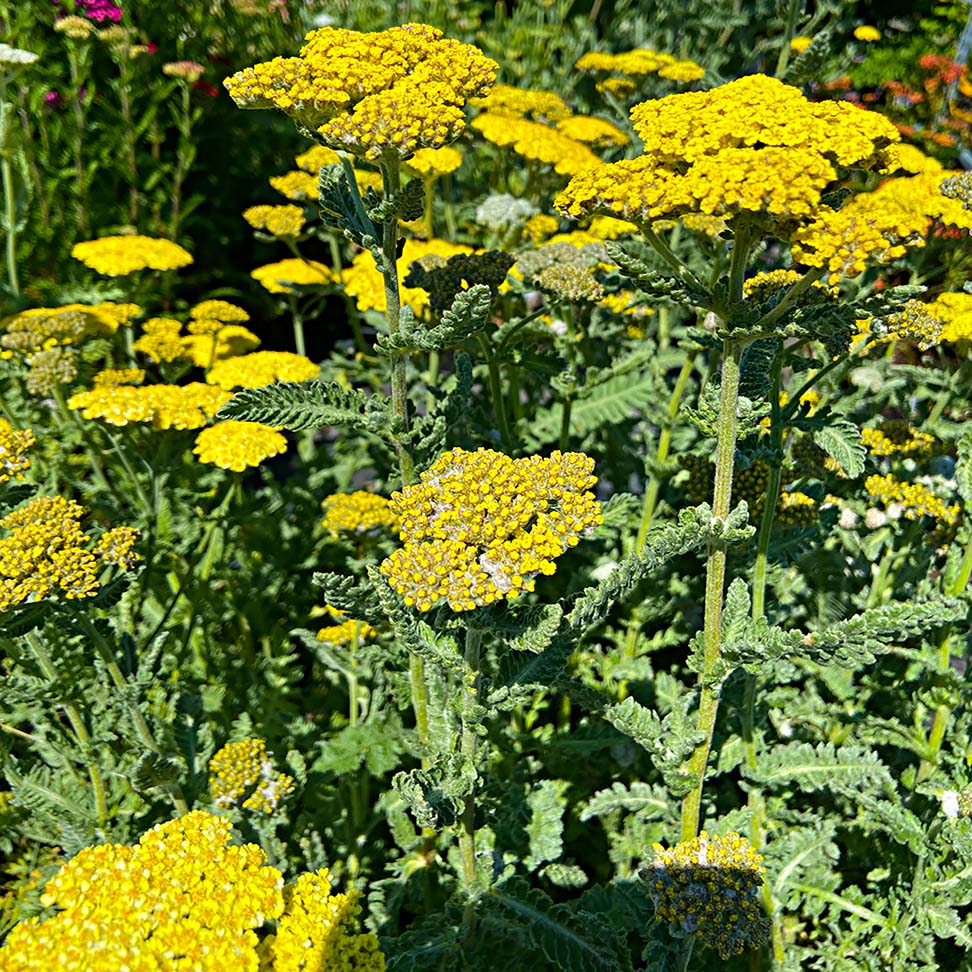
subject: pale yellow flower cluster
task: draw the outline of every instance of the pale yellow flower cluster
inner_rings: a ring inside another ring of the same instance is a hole
[[[317,261],[294,258],[290,258],[256,268],[250,275],[271,293],[294,293],[292,286],[326,286],[335,282],[334,274],[328,266]]]
[[[332,147],[375,160],[387,155],[407,160],[417,149],[440,147],[455,139],[465,126],[464,104],[468,99],[486,94],[495,79],[497,64],[470,45],[444,38],[438,29],[423,24],[408,24],[372,34],[327,27],[308,33],[299,57],[274,59],[239,72],[224,82],[232,98],[243,108],[277,107],[300,123],[316,129],[323,141]]]
[[[85,419],[100,419],[112,425],[123,426],[132,423],[150,424],[157,429],[191,429],[203,427],[232,396],[230,392],[209,384],[195,382],[184,386],[162,384],[143,386],[122,385],[112,386],[103,385],[71,395],[67,403],[70,409],[80,411]]]
[[[886,506],[899,505],[905,518],[915,520],[925,516],[933,517],[946,527],[957,522],[962,508],[957,504],[949,505],[929,487],[920,482],[907,482],[888,475],[872,475],[865,480],[866,492]]]
[[[25,472],[32,465],[27,452],[37,442],[31,429],[15,429],[7,419],[0,418],[0,483],[5,483],[12,479],[22,479]]]
[[[639,48],[619,53],[597,52],[587,52],[574,64],[577,70],[604,73],[613,73],[630,76],[645,76],[654,74],[679,82],[688,82],[701,79],[704,74],[704,67],[689,60],[680,60],[673,55],[644,48]]]
[[[484,112],[473,120],[472,125],[485,140],[501,147],[509,147],[520,156],[552,166],[557,173],[564,175],[573,175],[598,165],[600,160],[585,144],[543,123],[525,118]]]
[[[333,494],[325,498],[322,504],[326,512],[321,525],[334,537],[338,537],[342,532],[362,534],[383,528],[397,530],[398,522],[390,501],[384,497],[366,490],[360,490],[349,493]]]
[[[164,271],[177,269],[192,263],[194,258],[184,249],[172,241],[136,235],[107,237],[75,244],[71,251],[71,255],[98,273],[109,276],[125,276],[140,270],[149,269]]]
[[[217,361],[207,374],[206,381],[228,390],[236,388],[258,388],[278,381],[289,382],[303,382],[319,376],[319,366],[305,356],[289,352],[261,351]]]
[[[399,532],[404,545],[383,561],[379,569],[406,604],[425,612],[443,600],[455,611],[467,611],[533,590],[535,575],[555,573],[556,559],[602,522],[600,507],[590,489],[594,486],[593,460],[580,453],[554,453],[548,458],[533,456],[517,460],[485,448],[472,453],[456,448],[442,456],[422,474],[420,482],[392,495],[392,508],[400,520]]]

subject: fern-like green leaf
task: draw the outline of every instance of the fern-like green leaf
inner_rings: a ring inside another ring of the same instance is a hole
[[[830,456],[834,459],[848,477],[855,478],[863,473],[866,450],[861,441],[860,432],[855,424],[848,419],[838,418],[821,427],[812,431],[814,442]]]

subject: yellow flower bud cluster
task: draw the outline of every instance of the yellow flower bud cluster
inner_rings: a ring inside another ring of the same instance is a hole
[[[278,429],[256,422],[228,420],[216,423],[202,430],[196,438],[193,453],[199,457],[199,461],[234,472],[244,472],[247,468],[259,466],[266,459],[286,452],[287,440]]]
[[[209,299],[201,302],[193,306],[190,311],[190,319],[194,321],[200,320],[215,321],[221,324],[236,323],[244,323],[250,320],[250,315],[246,310],[231,302],[217,299]]]
[[[263,387],[278,381],[291,382],[302,382],[319,377],[320,367],[305,356],[289,352],[261,351],[217,361],[207,374],[206,381],[226,389]]]
[[[260,343],[256,335],[240,324],[224,324],[216,317],[201,317],[190,320],[190,335],[183,335],[181,321],[169,318],[152,318],[143,324],[143,333],[133,344],[134,349],[145,354],[155,362],[169,362],[181,359],[189,360],[198,367],[208,368],[215,362],[249,351]],[[246,314],[241,308],[235,308],[238,312]]]
[[[446,258],[460,254],[472,254],[472,247],[439,239],[422,240],[407,239],[404,244],[401,256],[397,262],[401,303],[410,307],[417,317],[422,317],[430,306],[429,293],[421,288],[405,286],[405,279],[412,263],[430,255]],[[350,266],[342,272],[341,281],[346,295],[354,298],[359,311],[375,310],[383,313],[386,309],[384,281],[376,266],[373,255],[368,251],[363,251],[354,257]]]
[[[297,206],[251,206],[243,211],[243,218],[255,229],[264,230],[272,236],[278,236],[284,239],[293,239],[300,235],[306,221],[304,217],[304,210]]]
[[[972,340],[972,294],[964,292],[947,292],[941,294],[933,301],[926,305],[928,313],[941,323],[940,340],[949,342],[966,341]]]
[[[861,430],[861,441],[872,455],[882,457],[895,455],[910,456],[930,456],[934,449],[936,441],[933,436],[917,430],[905,420],[886,420],[875,428],[865,428]]]
[[[99,386],[72,395],[67,403],[70,409],[80,411],[85,419],[100,419],[112,425],[123,426],[132,423],[147,423],[158,429],[188,429],[201,428],[233,395],[229,392],[208,384],[195,382],[186,385],[110,386]]]
[[[91,383],[95,386],[140,385],[144,382],[145,374],[144,369],[130,368],[123,369],[104,369],[93,376]]]
[[[946,527],[957,522],[961,509],[958,504],[949,505],[929,487],[919,482],[904,482],[887,473],[887,475],[871,475],[865,482],[865,488],[868,494],[881,502],[887,507],[898,505],[906,519],[915,520],[925,516],[930,516]]]
[[[255,268],[250,275],[271,293],[294,293],[290,285],[303,286],[327,286],[334,282],[334,275],[329,267],[316,261],[295,258],[291,258]]]
[[[471,99],[471,104],[491,114],[525,118],[554,123],[572,116],[573,112],[560,96],[553,92],[538,89],[522,88],[504,84],[495,84],[484,97]]]
[[[292,777],[274,771],[265,740],[258,738],[248,738],[238,742],[227,743],[214,755],[209,764],[209,779],[210,791],[216,806],[225,807],[241,804],[242,808],[273,814],[282,799],[295,791],[295,782]]]
[[[329,644],[336,647],[349,644],[359,643],[374,638],[377,634],[376,628],[366,622],[352,619],[347,619],[337,624],[324,627],[318,630],[316,637],[318,641]]]
[[[23,430],[15,429],[8,420],[0,417],[0,483],[5,483],[12,479],[22,479],[25,471],[31,467],[31,461],[27,454],[28,450],[35,444],[36,440],[32,430],[28,428]]]
[[[758,948],[769,935],[769,923],[762,906],[763,868],[762,859],[746,838],[735,832],[710,837],[704,830],[695,839],[681,842],[671,849],[665,849],[659,844],[653,845],[654,857],[638,870],[655,905],[657,916],[678,929],[681,934],[691,935],[718,951],[721,958],[726,960],[748,948]]]
[[[473,120],[472,125],[485,140],[502,147],[510,147],[520,156],[552,166],[557,173],[564,175],[575,175],[598,165],[600,160],[586,145],[547,125],[524,118],[483,112]]]
[[[899,138],[896,128],[882,116],[837,102],[811,103],[795,88],[764,75],[752,75],[704,92],[690,92],[641,103],[631,110],[632,124],[644,143],[644,156],[601,165],[575,176],[554,204],[566,215],[578,218],[601,212],[643,222],[692,214],[730,218],[745,213],[760,215],[778,234],[785,235],[817,213],[824,190],[837,179],[838,167],[870,168],[886,166],[892,159],[888,148]]]
[[[255,844],[233,845],[229,820],[198,810],[152,828],[135,845],[105,844],[85,848],[60,869],[47,885],[42,903],[62,909],[48,919],[30,918],[15,927],[0,950],[0,966],[7,972],[118,972],[122,970],[182,972],[300,972],[311,968],[363,972],[384,972],[384,959],[374,935],[359,933],[360,893],[333,894],[328,869],[299,875],[294,885],[285,888],[282,872],[267,863],[265,852]],[[269,921],[276,927],[261,939],[257,935]]]
[[[383,561],[379,569],[406,604],[425,612],[444,599],[454,611],[467,611],[533,590],[535,575],[555,573],[555,560],[602,522],[600,507],[590,489],[594,486],[593,460],[581,453],[554,452],[548,459],[537,455],[517,460],[485,448],[472,453],[458,448],[441,456],[421,477],[421,482],[392,495],[392,506],[400,521],[399,532],[404,545]]]
[[[619,147],[627,144],[631,140],[625,132],[607,120],[592,116],[578,115],[573,115],[558,122],[556,127],[560,133],[578,142],[599,147]]]
[[[304,171],[293,171],[283,175],[270,177],[269,182],[270,186],[292,201],[309,202],[317,201],[318,195],[318,187],[316,174],[313,175]]]
[[[420,148],[438,148],[455,139],[465,127],[464,105],[467,99],[484,95],[493,84],[498,66],[474,47],[443,37],[440,30],[423,24],[408,24],[372,34],[327,27],[308,33],[299,57],[273,59],[237,73],[223,82],[239,107],[278,107],[304,125],[316,128],[326,145],[374,160],[388,154],[405,160]]]
[[[70,599],[87,598],[97,593],[101,562],[130,566],[138,558],[131,549],[139,533],[131,528],[117,528],[120,532],[109,531],[92,552],[90,543],[94,538],[85,533],[79,522],[87,511],[77,503],[59,496],[41,496],[0,519],[0,527],[10,535],[0,538],[0,611],[4,611],[31,598],[39,600],[54,594]]]
[[[43,350],[54,345],[75,344],[92,337],[108,336],[116,332],[119,326],[130,324],[133,317],[141,313],[141,308],[134,304],[119,304],[107,301],[96,304],[72,303],[53,308],[44,307],[25,309],[6,323],[6,333],[0,335],[0,347],[25,353]]]
[[[816,501],[810,496],[800,491],[783,491],[780,495],[776,510],[776,518],[781,525],[788,526],[810,526],[818,520],[819,514]]]
[[[333,494],[325,498],[322,504],[326,512],[321,525],[334,537],[338,537],[342,532],[362,534],[378,529],[398,530],[398,520],[390,501],[386,498],[366,490],[360,490],[349,493]]]
[[[155,362],[169,362],[177,360],[183,356],[184,348],[181,332],[182,324],[178,319],[155,317],[144,322],[142,326],[142,334],[133,344],[134,350],[145,354]]]
[[[192,263],[194,259],[187,251],[177,244],[168,240],[136,235],[124,236],[112,236],[74,244],[71,255],[98,273],[109,276],[125,276],[143,269],[152,269],[162,271],[177,269]]]
[[[316,177],[322,167],[340,163],[340,158],[334,150],[325,146],[316,145],[295,157],[295,163],[300,169]]]

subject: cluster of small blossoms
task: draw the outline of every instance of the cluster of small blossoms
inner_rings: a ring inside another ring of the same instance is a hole
[[[628,134],[608,121],[594,116],[574,115],[558,122],[556,127],[560,133],[578,142],[599,147],[620,147],[626,145],[630,140]]]
[[[98,386],[72,395],[67,404],[70,409],[80,411],[85,419],[100,419],[112,425],[123,426],[132,423],[147,423],[158,429],[187,429],[202,428],[231,397],[231,393],[212,385],[195,382],[186,385],[110,386]]]
[[[142,335],[133,343],[134,350],[144,353],[155,362],[169,362],[177,360],[182,357],[184,350],[182,334],[182,323],[176,319],[156,317],[145,321],[142,327]]]
[[[705,92],[691,92],[640,103],[630,111],[634,128],[644,142],[644,156],[601,165],[577,175],[555,202],[563,214],[577,218],[600,212],[644,222],[699,213],[729,219],[745,212],[762,217],[784,236],[816,214],[824,190],[837,178],[838,168],[882,168],[891,163],[890,146],[899,139],[896,128],[881,115],[860,110],[843,102],[810,103],[798,89],[763,75],[751,75]]]
[[[895,455],[912,456],[916,455],[929,456],[934,449],[936,440],[933,436],[917,430],[905,420],[886,420],[878,428],[865,428],[861,430],[861,441],[872,455],[882,457]]]
[[[585,54],[575,63],[575,68],[579,70],[602,73],[613,73],[636,77],[654,74],[678,82],[689,82],[701,79],[704,75],[704,68],[697,63],[687,60],[680,60],[668,53],[656,52],[649,49],[639,48],[620,53],[590,52]]]
[[[103,302],[95,305],[73,303],[54,308],[33,308],[23,311],[7,322],[5,334],[0,335],[0,346],[7,351],[29,353],[47,349],[55,345],[76,344],[89,338],[112,335],[120,326],[129,324],[132,318],[142,311],[137,305]]]
[[[944,195],[940,188],[949,173],[932,171],[888,180],[873,192],[860,194],[847,202],[838,210],[821,207],[815,219],[793,235],[793,255],[795,260],[808,266],[828,268],[830,282],[834,283],[842,276],[857,276],[872,262],[884,263],[902,257],[910,246],[923,246],[929,229],[936,222],[963,229],[972,229],[972,212],[966,211],[959,202]]]
[[[251,272],[251,277],[256,280],[270,293],[294,293],[293,286],[327,286],[335,282],[334,275],[329,267],[316,261],[296,258],[291,258],[261,266]]]
[[[326,166],[340,163],[340,157],[334,150],[325,146],[315,145],[296,156],[295,163],[298,168],[316,177],[320,169]]]
[[[27,454],[28,450],[35,444],[35,437],[31,429],[18,430],[14,428],[8,420],[0,417],[0,484],[5,483],[13,479],[23,479],[23,474],[31,467],[31,461]]]
[[[439,148],[419,149],[406,163],[407,168],[418,175],[427,178],[450,174],[458,169],[463,161],[463,156],[458,150],[450,146]]]
[[[319,376],[319,366],[305,356],[289,352],[260,351],[217,361],[207,374],[206,381],[228,390],[235,388],[258,388],[278,381],[291,382],[303,382]]]
[[[71,255],[98,273],[109,276],[124,276],[140,270],[149,269],[165,271],[181,268],[194,262],[192,256],[179,245],[168,240],[135,235],[105,237],[100,239],[77,243],[72,247]]]
[[[972,294],[964,292],[947,292],[939,295],[936,299],[925,306],[926,311],[935,320],[941,323],[940,340],[953,343],[962,340],[967,341],[972,340]]]
[[[287,198],[295,202],[312,202],[318,198],[318,185],[316,176],[303,171],[293,171],[282,175],[270,177],[269,182],[272,187]]]
[[[238,323],[244,323],[250,320],[250,315],[245,309],[228,301],[217,299],[208,299],[193,306],[190,311],[190,321],[215,321],[221,324]]]
[[[947,197],[959,201],[965,209],[972,209],[972,173],[966,171],[964,172],[950,174],[939,186],[941,193]]]
[[[523,88],[497,83],[484,97],[472,99],[471,103],[482,110],[497,115],[518,118],[530,118],[535,120],[555,123],[572,116],[573,112],[560,96],[553,92],[535,89]]]
[[[338,537],[342,532],[358,534],[365,534],[377,529],[398,530],[398,520],[390,501],[386,498],[366,490],[359,490],[351,493],[333,494],[325,498],[322,505],[326,512],[321,525],[334,537]]]
[[[205,72],[205,66],[196,61],[186,60],[182,60],[174,62],[169,62],[162,65],[162,73],[168,76],[176,78],[190,83],[194,83],[200,79]]]
[[[940,795],[943,814],[950,819],[967,818],[972,818],[972,791],[968,790],[959,791],[953,790],[943,790]]]
[[[568,136],[557,129],[529,119],[483,112],[473,120],[472,125],[486,141],[501,147],[509,147],[520,156],[552,166],[555,171],[562,175],[575,175],[598,165],[600,159],[582,142]]]
[[[889,335],[915,343],[920,349],[924,350],[937,344],[942,338],[942,322],[930,305],[916,300],[909,300],[901,310],[882,318],[882,325]]]
[[[95,374],[92,378],[93,386],[140,385],[145,381],[145,369],[131,368],[122,369],[104,369]]]
[[[199,367],[208,368],[215,362],[244,353],[259,345],[259,338],[251,331],[239,324],[224,323],[213,317],[191,319],[189,326],[190,335],[183,335],[181,321],[168,318],[152,318],[143,324],[143,333],[133,344],[134,349],[145,354],[155,362],[165,362],[186,359]]]
[[[278,427],[272,427],[256,422],[225,420],[203,429],[196,438],[193,452],[201,462],[234,472],[243,472],[248,468],[258,466],[267,459],[287,451],[287,440]]]
[[[228,969],[258,970],[258,940],[254,930],[284,914],[283,879],[278,869],[268,866],[265,853],[256,845],[230,846],[231,822],[201,811],[193,811],[180,818],[155,826],[134,845],[104,844],[84,848],[49,881],[41,902],[62,909],[46,920],[31,918],[14,927],[0,952],[0,965],[8,972],[35,972],[55,968],[69,972],[117,972],[121,969],[167,969],[200,972],[224,972]]]
[[[410,307],[417,317],[422,317],[430,306],[429,295],[423,288],[405,286],[405,278],[412,263],[432,255],[447,259],[452,256],[473,253],[471,247],[438,239],[425,240],[407,239],[404,244],[401,256],[397,262],[401,303]],[[346,295],[354,298],[359,311],[374,310],[384,312],[386,308],[384,281],[376,266],[373,255],[368,251],[363,251],[353,258],[351,265],[342,272],[341,281]]]
[[[339,623],[320,628],[317,633],[317,640],[337,647],[348,644],[353,644],[372,639],[377,636],[377,630],[371,625],[363,621],[347,618],[346,613],[327,604],[326,609]]]
[[[77,348],[57,346],[28,355],[25,359],[29,369],[25,381],[26,388],[29,394],[38,397],[49,395],[55,392],[60,386],[70,384],[77,377],[80,354]]]
[[[300,875],[294,885],[284,889],[285,913],[278,923],[275,934],[269,936],[260,944],[261,972],[307,972],[326,969],[345,972],[384,972],[385,962],[374,933],[357,933],[358,919],[361,910],[359,893],[355,888],[340,894],[332,894],[328,869]]]
[[[943,525],[948,526],[957,523],[961,508],[958,504],[949,505],[929,487],[919,482],[904,482],[887,473],[887,475],[871,475],[865,482],[865,488],[868,494],[883,503],[890,513],[893,510],[911,521],[926,516],[932,517]]]
[[[547,267],[535,278],[537,286],[543,291],[551,294],[556,298],[570,302],[597,302],[603,297],[604,291],[590,270],[569,265]]]
[[[804,275],[795,269],[777,269],[769,271],[762,271],[745,280],[743,284],[743,292],[746,299],[758,304],[765,303],[779,296],[791,286],[799,281]],[[827,291],[828,287],[816,280],[813,286],[816,291]]]
[[[810,526],[818,520],[819,514],[817,503],[812,497],[800,491],[790,490],[781,493],[776,510],[776,517],[780,524],[786,526]]]
[[[275,772],[264,740],[259,738],[250,738],[233,743],[227,743],[214,755],[209,764],[209,780],[210,792],[216,805],[220,807],[229,807],[239,803],[246,809],[271,813],[275,812],[281,800],[295,791],[295,781],[288,775]]]
[[[468,99],[485,95],[494,82],[498,65],[472,46],[444,38],[440,30],[421,24],[408,24],[372,34],[327,27],[308,33],[299,57],[273,59],[237,73],[223,82],[235,102],[243,108],[277,107],[305,126],[315,128],[326,145],[374,160],[388,154],[405,160],[420,148],[438,148],[454,140],[465,127],[464,104]]]
[[[293,205],[258,205],[245,209],[242,216],[253,228],[264,231],[276,237],[288,239],[299,237],[306,223],[304,211],[301,207]]]
[[[98,592],[98,576],[102,562],[130,566],[138,559],[131,549],[138,535],[132,528],[117,528],[104,534],[101,542],[91,549],[92,537],[85,533],[80,522],[86,511],[78,503],[59,496],[37,498],[0,519],[0,527],[10,534],[0,540],[0,612],[32,598],[39,600],[56,593],[68,599],[78,599],[92,596]]]
[[[592,474],[593,460],[583,454],[554,452],[548,459],[537,455],[517,460],[485,448],[472,453],[457,448],[445,454],[421,475],[421,481],[392,495],[392,509],[398,515],[400,538],[405,544],[382,562],[379,569],[406,604],[425,612],[444,599],[454,611],[469,611],[534,589],[535,575],[555,573],[555,560],[602,522],[600,507],[591,491],[597,479]]]
[[[669,923],[680,936],[692,935],[718,951],[723,960],[760,946],[768,937],[770,925],[762,906],[763,869],[762,858],[745,838],[734,832],[711,837],[703,830],[698,836],[666,850],[659,844],[653,845],[654,857],[644,863],[639,872],[655,905],[657,917]]]
[[[547,214],[537,214],[529,217],[523,225],[520,235],[524,243],[538,244],[557,232],[560,226],[559,221],[554,217]]]

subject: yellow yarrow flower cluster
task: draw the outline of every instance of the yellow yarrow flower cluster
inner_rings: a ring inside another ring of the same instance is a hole
[[[31,429],[16,430],[7,419],[0,418],[0,483],[4,483],[14,479],[23,479],[23,475],[31,465],[31,461],[26,452],[37,442]]]
[[[258,466],[267,459],[286,452],[287,442],[277,427],[272,427],[256,422],[225,420],[203,429],[196,438],[193,451],[201,462],[234,472],[243,472],[248,468]]]
[[[144,382],[145,370],[136,368],[128,368],[124,369],[104,369],[95,374],[92,379],[92,385],[97,386],[140,385]]]
[[[781,492],[776,509],[776,517],[780,524],[786,526],[810,526],[818,520],[819,514],[816,500],[801,491],[792,490]]]
[[[183,356],[184,348],[181,332],[183,324],[177,319],[156,317],[145,321],[142,327],[143,334],[133,343],[134,350],[144,353],[155,362],[169,362],[177,360]]]
[[[400,520],[399,532],[404,545],[383,561],[379,569],[406,604],[425,612],[444,599],[454,611],[467,611],[534,590],[534,576],[556,572],[555,560],[602,522],[600,507],[590,489],[594,486],[593,460],[581,453],[554,452],[548,459],[537,455],[517,460],[485,448],[472,453],[456,448],[440,457],[421,477],[420,482],[392,495],[392,508]]]
[[[538,214],[527,219],[522,228],[522,241],[536,244],[544,241],[557,232],[560,226],[559,222],[555,217],[545,214]]]
[[[273,188],[292,201],[309,202],[318,200],[318,185],[316,176],[304,171],[293,171],[282,175],[270,177],[269,184]]]
[[[326,626],[318,630],[316,637],[318,641],[337,647],[344,645],[358,643],[372,639],[377,636],[377,630],[367,622],[351,619],[347,619],[337,624]]]
[[[473,120],[472,125],[486,140],[501,147],[509,147],[520,156],[552,166],[557,173],[564,175],[574,175],[598,165],[601,161],[586,145],[542,123],[518,117],[483,112]]]
[[[180,268],[194,262],[191,254],[177,244],[168,240],[136,235],[107,237],[75,244],[72,248],[71,255],[98,273],[109,276],[125,276],[143,269],[166,271]]]
[[[929,314],[941,323],[940,340],[954,343],[960,340],[972,340],[972,294],[964,292],[947,292],[941,294],[933,301],[925,305]]]
[[[933,517],[946,527],[957,522],[961,509],[958,504],[949,505],[929,487],[919,482],[904,482],[887,473],[887,475],[871,475],[865,482],[865,489],[869,495],[880,501],[886,506],[899,505],[905,518],[915,520],[925,516]]]
[[[417,317],[421,317],[430,306],[429,293],[423,289],[405,286],[404,282],[411,264],[425,257],[432,255],[446,259],[459,254],[470,254],[474,251],[470,247],[435,238],[428,240],[409,239],[405,241],[401,256],[397,262],[401,303],[410,307]],[[341,281],[346,295],[354,298],[359,311],[375,310],[384,313],[386,302],[383,277],[377,269],[373,255],[367,250],[354,257],[350,266],[341,273]]]
[[[240,324],[225,324],[214,317],[190,320],[190,335],[182,335],[182,322],[169,318],[152,318],[143,324],[143,333],[133,344],[134,349],[145,354],[155,362],[168,362],[185,359],[202,368],[207,368],[217,361],[244,353],[259,345],[259,337]]]
[[[216,805],[220,807],[229,807],[239,803],[243,808],[273,814],[282,799],[295,791],[295,782],[291,776],[274,771],[265,740],[258,738],[250,738],[224,745],[209,762],[209,780],[210,792]]]
[[[924,246],[926,235],[936,219],[949,226],[972,230],[972,212],[965,210],[960,201],[946,196],[941,191],[941,184],[955,173],[931,170],[914,176],[889,179],[873,192],[861,194],[848,201],[837,211],[822,207],[814,221],[799,229],[793,236],[793,255],[795,260],[808,266],[828,268],[830,282],[835,283],[843,276],[857,276],[872,262],[884,263],[904,256],[910,246]]]
[[[629,51],[618,53],[590,52],[582,56],[574,66],[578,70],[605,73],[612,72],[623,75],[634,76],[644,76],[655,74],[675,81],[688,82],[701,79],[704,74],[704,67],[689,60],[680,60],[668,53],[657,52],[644,48],[638,48]]]
[[[244,323],[250,320],[250,315],[245,309],[228,301],[217,299],[210,299],[198,303],[190,309],[190,320],[199,320],[216,321],[222,324],[235,323]]]
[[[839,102],[810,103],[799,90],[770,77],[755,74],[705,92],[678,94],[640,104],[631,109],[632,124],[644,143],[644,154],[638,158],[600,165],[575,177],[555,202],[563,214],[578,218],[598,213],[621,216],[641,223],[698,213],[729,218],[745,213],[761,216],[781,235],[817,214],[823,192],[837,177],[839,167],[880,168],[891,162],[890,147],[899,137],[896,128],[882,116]]]
[[[360,910],[360,893],[354,888],[343,894],[333,894],[327,868],[317,872],[301,874],[294,885],[284,890],[285,913],[278,923],[275,934],[268,936],[260,946],[262,972],[307,972],[329,970],[336,972],[384,972],[385,962],[374,934],[357,932]]]
[[[325,146],[316,145],[295,157],[295,163],[300,169],[316,177],[322,167],[340,163],[340,157],[334,150]]]
[[[653,859],[645,862],[639,872],[655,905],[657,916],[676,928],[681,935],[692,935],[718,951],[724,961],[748,948],[757,948],[768,938],[769,924],[762,905],[763,872],[762,859],[746,838],[735,832],[710,837],[704,830],[695,839],[681,842],[669,850],[655,843]]]
[[[325,498],[322,504],[326,512],[321,525],[335,538],[343,532],[359,534],[367,533],[380,528],[398,530],[398,520],[390,501],[386,498],[366,490],[360,490],[350,493],[332,494]]]
[[[438,29],[423,24],[408,24],[372,34],[327,27],[308,33],[299,57],[273,59],[237,73],[223,83],[236,103],[243,108],[277,107],[307,127],[315,128],[326,145],[375,160],[387,154],[405,159],[421,148],[438,148],[455,139],[465,126],[464,104],[468,99],[484,95],[492,85],[498,65],[474,47],[444,37]]]
[[[206,376],[206,381],[226,389],[263,387],[278,381],[289,382],[303,382],[319,376],[319,366],[305,356],[289,352],[262,351],[230,358],[216,362]]]
[[[86,511],[77,503],[59,496],[41,496],[0,519],[0,527],[10,535],[0,538],[0,612],[31,599],[40,600],[55,593],[69,600],[94,596],[99,588],[99,577],[102,562],[130,565],[138,558],[130,550],[138,534],[130,528],[117,528],[122,532],[105,534],[104,542],[91,549],[93,538],[83,531],[80,522]],[[118,557],[119,544],[125,548]]]
[[[164,969],[198,972],[225,972],[229,969],[259,972],[257,927],[284,914],[283,879],[278,869],[268,866],[265,853],[256,845],[231,846],[231,822],[201,811],[194,811],[149,830],[135,846],[104,844],[84,848],[49,881],[41,901],[62,910],[49,919],[30,918],[15,927],[0,950],[0,963],[6,972],[39,972],[55,968],[68,972],[117,972],[122,969]]]
[[[310,286],[314,285],[325,286],[332,284],[336,278],[330,268],[324,264],[311,260],[292,258],[258,267],[250,275],[271,293],[295,293],[290,285],[303,286]]]
[[[427,177],[446,175],[455,171],[461,166],[463,159],[461,152],[450,146],[439,148],[428,148],[419,150],[406,162],[406,167],[420,176]]]
[[[140,533],[137,529],[126,526],[120,526],[109,530],[102,534],[95,546],[94,553],[107,564],[117,565],[129,570],[140,560],[140,556],[135,552],[135,545],[140,537]]]
[[[926,155],[917,147],[909,143],[900,143],[896,148],[895,169],[914,174],[918,174],[943,171],[943,166],[938,160]]]
[[[554,122],[570,117],[574,113],[560,96],[553,92],[536,89],[523,88],[502,84],[495,84],[485,97],[472,99],[471,103],[482,110],[492,114]]]
[[[265,230],[273,236],[278,236],[288,240],[300,236],[306,221],[304,217],[304,210],[297,206],[251,206],[243,211],[243,217],[254,229]]]
[[[100,419],[112,425],[123,426],[132,423],[150,424],[157,429],[187,429],[202,428],[232,396],[231,392],[207,384],[196,382],[185,385],[100,386],[72,395],[67,404],[70,409],[80,411],[85,419]]]
[[[578,115],[573,115],[556,123],[557,130],[575,141],[590,145],[602,147],[619,147],[627,144],[630,140],[627,133],[608,121],[594,116]]]
[[[936,439],[932,436],[918,430],[905,420],[887,420],[875,428],[865,428],[861,430],[861,440],[872,456],[884,457],[895,455],[910,456],[915,455],[930,456],[934,450]]]

